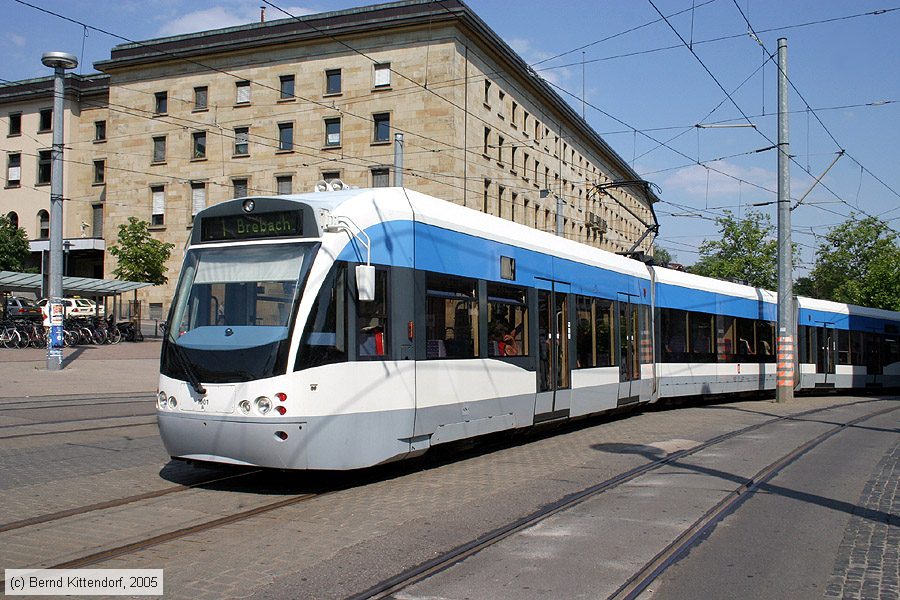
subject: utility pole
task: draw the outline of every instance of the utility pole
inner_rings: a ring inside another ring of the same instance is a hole
[[[394,138],[394,187],[403,187],[403,133],[395,133]]]
[[[64,81],[65,70],[77,67],[78,63],[76,56],[62,52],[49,52],[42,55],[42,63],[46,66],[54,69],[54,89],[52,146],[51,159],[50,232],[50,250],[48,307],[50,322],[50,339],[48,346],[46,367],[48,371],[57,371],[62,369],[63,325],[63,172]]]
[[[795,349],[794,330],[794,308],[792,284],[792,258],[790,192],[790,167],[788,110],[787,43],[786,38],[778,38],[778,187],[777,191],[778,265],[778,312],[776,402],[786,402],[793,399],[794,383],[794,357]]]

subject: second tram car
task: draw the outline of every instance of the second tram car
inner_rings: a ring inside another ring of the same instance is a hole
[[[775,295],[763,290],[661,269],[401,188],[378,188],[232,200],[203,210],[195,218],[162,349],[157,415],[162,438],[170,456],[185,459],[292,469],[359,469],[416,455],[438,444],[651,402],[663,397],[775,389]],[[800,298],[799,303],[799,389],[900,386],[900,314]]]

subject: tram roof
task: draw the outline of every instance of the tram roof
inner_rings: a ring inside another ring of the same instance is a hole
[[[148,282],[140,282],[65,276],[63,276],[63,294],[78,294],[100,296],[111,296],[154,285]],[[0,291],[7,292],[28,292],[38,295],[43,286],[43,276],[39,274],[7,271],[0,271]]]

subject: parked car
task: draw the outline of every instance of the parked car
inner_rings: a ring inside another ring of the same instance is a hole
[[[92,300],[84,298],[62,298],[66,318],[78,318],[98,316],[105,317],[105,311],[104,306],[98,305]],[[47,299],[45,298],[38,301],[38,305],[42,307],[46,304]]]
[[[41,319],[42,315],[40,307],[32,300],[27,298],[15,296],[10,296],[6,302],[6,307],[8,318],[15,318]]]

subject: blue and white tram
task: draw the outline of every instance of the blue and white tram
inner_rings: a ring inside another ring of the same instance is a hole
[[[162,350],[158,405],[159,427],[167,450],[175,458],[293,469],[349,469],[370,466],[420,454],[433,445],[655,401],[664,396],[774,389],[774,298],[771,293],[663,269],[649,269],[641,263],[398,187],[232,200],[201,211],[195,219]],[[900,315],[880,310],[878,335],[882,384],[889,385],[898,364],[896,330]],[[835,387],[861,382],[832,378]]]

